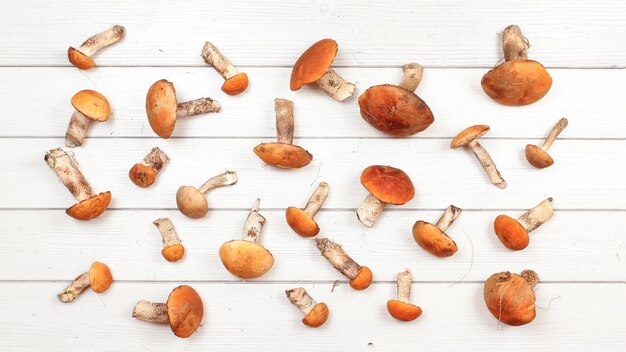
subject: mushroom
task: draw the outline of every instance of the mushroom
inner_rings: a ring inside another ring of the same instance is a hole
[[[86,70],[95,67],[96,64],[91,57],[93,55],[100,50],[117,42],[123,38],[125,33],[125,28],[122,26],[116,25],[108,29],[89,38],[77,49],[69,46],[68,53],[68,58],[71,64],[80,69]]]
[[[487,279],[484,285],[484,299],[487,307],[494,317],[499,321],[512,326],[520,326],[532,322],[536,316],[534,288],[539,281],[538,275],[533,270],[524,270],[521,274],[521,276],[507,271],[494,274]]]
[[[202,299],[199,295],[192,287],[185,285],[181,285],[172,290],[167,300],[167,303],[157,303],[144,300],[140,300],[135,306],[132,313],[132,317],[148,322],[162,324],[169,324],[174,334],[181,338],[187,338],[194,334],[202,322],[204,311]]]
[[[565,118],[561,118],[557,123],[550,132],[548,136],[542,146],[540,147],[530,144],[527,145],[525,149],[525,156],[529,163],[537,168],[545,168],[553,165],[554,161],[553,159],[547,152],[555,140],[562,131],[566,128],[568,124],[568,120]]]
[[[82,174],[74,158],[60,148],[56,148],[48,151],[44,158],[49,167],[56,173],[59,179],[73,195],[78,202],[66,210],[66,214],[78,220],[90,220],[99,216],[107,209],[111,200],[111,194],[109,191],[94,195],[92,190],[89,184]]]
[[[141,163],[136,163],[129,172],[129,178],[137,186],[145,188],[150,187],[156,180],[156,178],[162,168],[169,160],[168,156],[161,150],[157,147],[154,147],[146,156]]]
[[[338,101],[343,101],[352,96],[354,93],[356,86],[346,81],[330,67],[335,58],[338,50],[338,46],[335,40],[329,39],[324,39],[315,43],[305,51],[295,63],[292,72],[290,82],[290,90],[297,91],[305,84],[315,83],[330,96]]]
[[[397,300],[387,300],[387,309],[391,316],[401,321],[412,321],[419,317],[422,313],[422,309],[418,306],[414,305],[410,303],[411,282],[411,273],[408,268],[404,270],[406,271],[398,273],[397,278]]]
[[[528,60],[527,55],[528,42],[517,25],[509,25],[503,32],[502,39],[505,62],[492,69],[484,75],[481,81],[481,85],[486,94],[499,103],[512,106],[529,105],[539,100],[545,96],[551,87],[552,79],[542,64],[536,61]]]
[[[328,195],[329,190],[327,182],[321,182],[309,199],[305,208],[301,209],[293,207],[289,207],[286,211],[286,220],[289,226],[299,235],[303,237],[313,237],[319,233],[320,229],[314,218],[324,203]]]
[[[219,256],[225,268],[232,274],[243,279],[248,279],[257,278],[265,274],[272,268],[274,261],[272,254],[265,248],[258,243],[266,220],[259,212],[260,200],[256,199],[243,227],[243,238],[240,240],[232,240],[225,243],[219,248]]]
[[[274,102],[276,118],[277,142],[266,143],[262,143],[256,146],[253,150],[256,155],[267,164],[275,167],[295,169],[304,167],[312,162],[312,155],[307,151],[299,146],[293,145],[294,123],[293,102],[285,99],[276,98]]]
[[[455,149],[460,147],[469,146],[487,174],[492,184],[501,189],[507,188],[507,183],[502,177],[495,164],[487,152],[478,141],[479,138],[490,130],[490,127],[486,125],[474,125],[463,130],[453,139],[450,145],[450,149]]]
[[[198,188],[191,186],[180,186],[177,192],[176,197],[177,206],[181,213],[191,218],[202,218],[208,213],[208,204],[205,198],[204,194],[216,188],[235,184],[238,180],[236,173],[233,171],[226,171],[226,172],[213,177],[205,182],[203,185]]]
[[[372,227],[382,212],[386,204],[402,205],[411,200],[415,194],[415,189],[408,175],[401,170],[390,166],[373,165],[368,167],[362,172],[360,180],[362,185],[370,192],[357,209],[356,212],[359,221],[368,227]]]
[[[496,234],[505,247],[512,250],[521,250],[527,247],[529,243],[529,233],[533,231],[553,216],[553,207],[552,203],[553,199],[552,197],[546,199],[533,208],[528,211],[516,220],[506,215],[501,215],[497,216],[494,222],[494,229]]]
[[[183,257],[185,253],[185,249],[181,242],[181,241],[170,219],[168,218],[160,218],[152,222],[158,229],[162,236],[163,248],[161,252],[162,256],[169,262],[175,262],[179,260]]]
[[[386,84],[370,87],[359,97],[358,101],[362,118],[379,131],[396,136],[407,136],[415,134],[426,129],[433,123],[434,119],[432,112],[425,102],[414,93],[422,78],[423,69],[418,63],[412,63],[403,66],[404,76],[399,86]]]
[[[213,67],[225,80],[221,88],[222,91],[229,95],[238,95],[247,89],[249,81],[246,73],[240,73],[234,65],[210,42],[205,42],[201,54],[205,62]]]
[[[148,91],[146,99],[146,111],[150,125],[154,132],[160,137],[166,139],[170,137],[175,127],[177,118],[180,117],[187,117],[206,113],[219,112],[221,108],[220,103],[210,98],[201,98],[177,104],[176,93],[173,83],[163,79],[152,84]]]
[[[97,293],[102,293],[108,290],[113,281],[111,272],[109,268],[106,264],[95,261],[91,266],[89,271],[82,274],[75,278],[70,285],[67,286],[62,292],[57,295],[58,299],[62,302],[67,303],[73,302],[86,288],[91,287],[92,290]]]
[[[66,133],[65,145],[71,148],[79,146],[83,144],[88,128],[93,121],[100,122],[105,122],[109,120],[110,116],[110,106],[108,100],[101,94],[93,90],[81,90],[72,97],[71,102],[75,110],[71,117]]]
[[[369,287],[372,281],[372,271],[366,266],[361,266],[345,253],[340,245],[326,238],[316,238],[315,241],[317,247],[321,253],[332,266],[339,271],[350,280],[350,286],[356,290],[363,290]]]
[[[449,257],[453,255],[457,252],[458,248],[456,244],[445,232],[454,222],[463,210],[453,205],[450,205],[439,219],[435,225],[421,220],[416,222],[413,226],[412,231],[413,237],[417,244],[428,252],[439,257]]]
[[[303,324],[315,328],[319,327],[327,321],[329,313],[328,306],[324,303],[318,303],[308,294],[304,288],[300,287],[284,291],[291,303],[295,305],[305,316],[302,320]]]

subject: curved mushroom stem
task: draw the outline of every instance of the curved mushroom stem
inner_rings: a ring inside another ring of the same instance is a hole
[[[356,88],[355,85],[345,80],[335,72],[332,68],[328,68],[325,74],[319,79],[315,83],[322,89],[330,96],[336,100],[341,102],[345,100],[353,95]]]
[[[176,244],[181,243],[181,241],[170,219],[166,218],[160,218],[152,222],[158,229],[161,234],[162,238],[163,246],[166,247]]]
[[[216,188],[234,184],[238,181],[238,179],[235,171],[227,171],[219,175],[213,177],[205,182],[202,186],[197,189],[204,194],[211,190]]]
[[[157,174],[158,174],[164,165],[166,163],[169,161],[169,157],[161,150],[157,146],[151,150],[151,152],[147,154],[145,158],[143,159],[142,164],[149,166],[155,170]]]
[[[422,79],[423,75],[423,67],[416,63],[410,63],[403,66],[403,77],[399,85],[399,87],[403,88],[412,92],[416,90],[420,83]]]
[[[382,212],[386,204],[378,199],[373,195],[369,193],[364,200],[357,209],[356,212],[358,218],[361,223],[368,227],[372,227],[375,223]]]
[[[293,102],[285,99],[276,98],[274,102],[276,118],[277,140],[278,143],[291,144],[293,143],[294,125],[294,106]]]
[[[221,111],[221,106],[219,102],[210,98],[201,98],[177,104],[176,113],[176,117],[186,117],[193,116],[201,114],[217,112]]]
[[[132,317],[148,322],[161,324],[165,324],[169,323],[169,320],[167,312],[167,308],[165,303],[156,303],[144,300],[140,300],[135,306],[132,313]]]
[[[125,33],[125,28],[122,26],[116,25],[89,38],[80,46],[78,50],[84,54],[90,56],[94,54],[98,51],[103,48],[111,45],[117,42],[122,39]]]
[[[267,219],[258,213],[260,205],[260,199],[257,198],[244,224],[243,231],[243,240],[248,241],[255,243],[259,242],[262,230]]]
[[[409,269],[404,269],[406,271],[398,273],[397,278],[397,300],[406,303],[410,303],[411,281],[411,273]]]
[[[552,203],[553,199],[552,197],[546,199],[536,206],[528,211],[519,218],[517,220],[528,233],[533,231],[553,216],[553,207]]]
[[[328,262],[345,276],[351,280],[356,277],[361,266],[353,260],[350,256],[345,253],[340,245],[326,238],[316,238],[315,240],[316,244],[322,255],[326,258]]]
[[[527,270],[522,271],[521,275],[530,285],[533,290],[540,280],[538,275],[535,271],[527,269]]]
[[[206,63],[214,67],[215,70],[226,80],[238,74],[239,72],[235,66],[219,51],[219,49],[209,42],[205,42],[201,52],[201,55]]]
[[[71,117],[66,133],[65,144],[68,147],[73,148],[82,145],[84,141],[87,131],[89,127],[92,122],[92,120],[80,112],[75,110]]]
[[[526,60],[528,56],[527,53],[528,44],[526,40],[523,36],[520,28],[516,25],[510,25],[503,30],[502,38],[505,61],[520,60]]]
[[[486,172],[492,184],[499,188],[503,189],[507,187],[507,183],[502,177],[495,164],[493,160],[487,152],[477,140],[474,140],[468,144],[479,161]]]
[[[316,189],[309,199],[305,208],[304,211],[306,213],[311,217],[315,217],[315,216],[319,211],[324,203],[328,195],[329,190],[327,182],[321,182]]]
[[[60,293],[57,296],[60,301],[65,303],[69,303],[76,299],[84,290],[90,286],[89,272],[85,272],[74,279],[72,283],[69,285]]]
[[[57,175],[59,179],[79,202],[90,198],[94,195],[89,184],[82,174],[75,161],[69,154],[60,148],[56,148],[48,151],[44,158],[48,165]]]
[[[454,222],[458,217],[463,210],[453,205],[450,205],[444,212],[437,222],[435,226],[439,228],[444,233]]]
[[[561,118],[557,123],[552,129],[549,134],[541,148],[543,151],[547,151],[551,146],[560,133],[567,127],[568,123],[568,122],[567,118]]]
[[[317,303],[306,291],[303,287],[286,290],[285,292],[291,303],[295,305],[298,309],[306,315],[314,308]]]

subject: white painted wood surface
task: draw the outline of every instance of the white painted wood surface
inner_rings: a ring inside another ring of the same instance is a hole
[[[502,2],[414,1],[240,1],[227,4],[207,1],[82,1],[46,2],[27,0],[0,4],[0,150],[0,312],[0,351],[209,351],[335,351],[472,350],[551,351],[623,351],[625,344],[626,288],[626,167],[626,71],[626,4],[615,0]],[[428,130],[407,139],[388,138],[362,121],[354,98],[341,105],[313,87],[295,93],[288,90],[290,68],[304,48],[322,37],[334,37],[341,47],[335,65],[341,74],[357,84],[358,93],[375,84],[399,82],[402,64],[416,60],[427,67],[418,93],[433,110],[436,121]],[[63,213],[75,201],[42,160],[46,150],[61,145],[72,108],[68,100],[77,90],[94,88],[107,96],[112,106],[112,120],[92,127],[83,148],[73,150],[84,173],[96,191],[112,191],[112,207],[99,220],[77,222]],[[531,42],[530,57],[546,64],[555,82],[549,94],[535,105],[517,108],[500,106],[486,97],[479,85],[481,75],[502,58],[498,34],[509,23],[518,23]],[[365,292],[352,291],[343,277],[321,258],[311,240],[297,237],[284,222],[284,209],[291,205],[303,207],[317,182],[328,181],[331,195],[317,218],[323,235],[335,239],[359,262],[373,269],[375,283]],[[500,325],[487,311],[482,300],[482,281],[495,271],[535,269],[543,280],[537,288],[538,316],[532,324],[517,328]],[[261,241],[274,255],[277,263],[267,276],[246,283],[224,271],[216,251],[223,242],[239,237],[247,211],[256,197],[261,197],[261,212],[269,219]],[[405,169],[416,185],[417,197],[403,207],[388,207],[374,228],[366,231],[352,212],[367,193],[358,180],[362,168],[379,162]],[[177,339],[166,326],[155,326],[130,318],[132,307],[139,299],[164,300],[173,287],[185,283],[193,285],[203,297],[207,314],[198,333],[188,340]],[[144,97],[150,84],[163,77],[174,82],[180,100],[209,96],[222,102],[223,112],[180,121],[171,140],[158,139],[150,129],[144,114]],[[278,96],[295,101],[296,127],[295,142],[314,154],[314,162],[304,170],[288,171],[266,167],[251,151],[256,144],[275,138],[273,99]],[[493,219],[502,212],[517,217],[549,195],[555,198],[555,217],[531,235],[530,247],[514,253],[502,247],[492,230]],[[448,259],[436,259],[414,244],[410,230],[416,219],[434,222],[449,203],[466,209],[447,233],[459,244],[459,253]],[[187,219],[176,210],[174,195],[180,184],[199,185],[206,179],[227,169],[237,170],[240,180],[237,185],[212,191],[208,197],[211,212],[204,220]],[[459,130],[476,123],[490,124],[492,130],[483,140],[510,186],[504,191],[491,186],[471,152],[449,150],[449,141]],[[127,38],[95,56],[98,67],[84,73],[68,65],[65,49],[114,24],[127,26]],[[204,40],[211,40],[251,78],[249,91],[231,98],[219,90],[222,80],[198,55]],[[109,263],[117,282],[102,296],[89,291],[72,304],[60,304],[54,295],[95,260]],[[395,296],[395,274],[407,267],[413,269],[413,301],[426,312],[416,322],[403,324],[389,318],[384,303]],[[300,324],[301,313],[287,301],[283,290],[302,285],[332,310],[329,322],[318,330]],[[540,144],[552,125],[564,115],[571,123],[551,149],[556,162],[552,168],[537,171],[526,163],[522,150],[527,143]],[[138,189],[127,178],[128,169],[156,145],[171,157],[152,189]],[[160,255],[161,241],[152,220],[170,216],[188,251],[180,263],[166,263]]]

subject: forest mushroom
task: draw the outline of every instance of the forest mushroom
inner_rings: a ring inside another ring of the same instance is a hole
[[[319,233],[320,229],[314,218],[321,208],[327,198],[329,190],[327,182],[321,182],[309,199],[305,208],[301,209],[294,207],[289,207],[286,211],[286,220],[289,226],[299,235],[303,237],[313,237]]]
[[[415,134],[428,128],[434,121],[433,113],[425,102],[414,93],[421,80],[423,69],[419,64],[412,63],[403,66],[404,76],[399,86],[386,84],[370,87],[359,97],[358,101],[362,118],[372,126],[382,132],[396,136],[407,136]]]
[[[221,88],[222,91],[229,95],[238,95],[247,89],[249,83],[247,74],[242,72],[240,73],[237,69],[219,50],[219,49],[209,42],[205,42],[201,54],[205,62],[213,67],[225,80]]]
[[[340,245],[326,238],[316,238],[315,241],[317,247],[321,253],[332,266],[339,271],[350,280],[350,286],[356,290],[363,290],[369,287],[372,281],[372,271],[366,266],[361,266],[345,253]]]
[[[538,61],[528,60],[527,55],[528,42],[517,25],[509,25],[503,32],[502,39],[505,62],[488,71],[481,80],[481,85],[485,93],[494,100],[504,105],[515,106],[532,104],[545,96],[551,87],[552,83],[552,78],[543,66]]]
[[[527,324],[533,321],[536,315],[534,286],[540,281],[538,276],[533,270],[525,270],[519,275],[508,272],[502,272],[494,274],[487,279],[484,285],[484,299],[488,309],[495,318],[499,321],[509,325],[516,326]]]
[[[136,163],[129,172],[129,178],[137,186],[144,188],[150,187],[156,180],[157,176],[162,168],[169,160],[168,156],[161,150],[157,147],[154,147],[146,156],[141,163]]]
[[[408,175],[401,170],[390,166],[374,165],[368,167],[362,172],[360,180],[362,184],[369,192],[365,199],[357,209],[356,212],[359,221],[368,227],[372,227],[382,212],[386,204],[402,205],[411,200],[415,194],[415,189]]]
[[[167,261],[171,262],[175,262],[179,260],[183,257],[185,253],[185,249],[181,242],[181,241],[170,219],[168,218],[160,218],[152,222],[158,229],[162,237],[163,247],[161,254]]]
[[[256,146],[253,150],[256,155],[267,164],[276,167],[294,169],[301,168],[309,164],[312,160],[312,155],[307,151],[299,146],[293,145],[294,123],[293,102],[285,99],[276,98],[274,102],[276,118],[277,142],[266,143],[262,143]]]
[[[88,128],[92,122],[105,122],[109,120],[110,116],[110,106],[108,100],[101,94],[93,90],[81,90],[72,97],[71,103],[75,110],[72,115],[66,132],[65,145],[72,148],[83,144]]]
[[[525,156],[529,163],[537,168],[545,168],[553,165],[554,161],[553,159],[547,152],[555,140],[562,131],[566,128],[568,124],[568,120],[565,118],[561,118],[557,123],[550,132],[548,136],[541,147],[536,146],[531,144],[528,144],[525,149]]]
[[[181,338],[187,338],[194,334],[202,322],[204,311],[202,299],[199,295],[192,287],[185,285],[181,285],[172,290],[168,298],[166,303],[157,303],[144,300],[140,300],[135,306],[132,313],[132,317],[148,322],[162,324],[169,324],[174,334]]]
[[[232,171],[226,171],[226,172],[213,177],[205,182],[203,185],[198,188],[191,186],[180,186],[177,192],[176,197],[177,206],[181,213],[191,218],[202,218],[208,213],[208,204],[204,195],[208,192],[216,188],[235,184],[238,180],[236,172]]]
[[[111,194],[109,191],[94,195],[92,190],[89,184],[82,174],[75,160],[61,148],[48,150],[44,158],[49,167],[56,173],[59,179],[73,195],[78,202],[66,210],[66,214],[78,220],[90,220],[99,216],[107,209],[111,200]]]
[[[304,288],[299,287],[294,289],[286,290],[285,292],[290,302],[298,308],[305,316],[302,320],[303,324],[315,328],[319,327],[327,321],[329,313],[328,306],[324,303],[318,303],[308,294]]]
[[[73,47],[69,47],[68,52],[68,58],[71,64],[80,69],[86,70],[94,67],[97,65],[91,57],[100,50],[117,42],[122,39],[125,33],[125,28],[122,26],[116,25],[89,38],[77,49]]]
[[[492,184],[501,189],[507,188],[507,183],[502,177],[491,157],[478,141],[479,138],[490,130],[489,126],[485,125],[474,125],[463,130],[453,139],[450,145],[450,149],[455,149],[460,147],[469,146],[487,174]]]
[[[412,321],[419,317],[422,313],[422,309],[418,306],[411,304],[410,301],[411,283],[412,285],[411,272],[407,269],[403,272],[398,273],[397,278],[397,300],[387,300],[387,309],[391,316],[401,321]]]
[[[496,234],[504,246],[512,250],[521,250],[527,247],[529,243],[529,233],[533,231],[553,216],[553,207],[552,203],[553,199],[551,197],[546,199],[533,208],[528,211],[516,220],[506,215],[501,215],[497,216],[494,222],[494,229]]]
[[[435,225],[421,220],[414,223],[412,230],[413,237],[417,244],[428,252],[439,257],[448,257],[453,255],[457,252],[458,248],[454,240],[451,239],[445,232],[452,224],[463,210],[453,205],[450,205],[439,219]]]
[[[336,41],[329,39],[324,39],[315,43],[305,51],[295,63],[292,72],[290,82],[290,90],[297,91],[305,84],[315,83],[330,96],[338,101],[343,101],[352,96],[354,93],[356,86],[346,81],[333,70],[331,66],[336,56],[338,49]]]
[[[258,243],[266,220],[259,212],[260,200],[256,199],[243,227],[243,238],[240,240],[232,240],[225,243],[219,248],[219,256],[225,268],[232,274],[243,279],[248,279],[257,278],[265,274],[272,268],[274,261],[272,254],[265,248]]]
[[[206,113],[219,112],[221,108],[220,103],[210,98],[201,98],[181,103],[177,103],[176,92],[173,83],[163,79],[152,84],[148,91],[146,98],[146,111],[150,125],[154,132],[160,137],[166,139],[170,137],[175,127],[177,118],[180,117],[188,117]]]
[[[57,296],[60,301],[65,303],[69,303],[75,300],[86,288],[90,287],[95,293],[102,293],[108,290],[113,281],[111,272],[109,268],[106,264],[95,261],[91,266],[89,271],[82,274],[75,278],[73,282],[69,285]]]

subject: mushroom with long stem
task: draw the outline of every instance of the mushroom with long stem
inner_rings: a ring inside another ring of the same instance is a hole
[[[549,197],[533,208],[529,210],[516,220],[506,215],[499,215],[494,222],[494,229],[496,234],[504,246],[512,250],[521,250],[527,247],[529,243],[529,233],[535,230],[553,216],[553,198]]]
[[[321,182],[317,187],[309,199],[305,208],[301,209],[294,207],[289,207],[286,211],[286,220],[289,226],[299,235],[305,237],[311,237],[315,236],[319,233],[320,229],[314,218],[321,208],[327,198],[329,190],[327,182]]]
[[[303,324],[315,328],[319,327],[327,321],[329,314],[329,310],[326,304],[322,302],[318,303],[310,296],[304,288],[300,287],[284,291],[291,303],[297,307],[305,316],[302,320]]]
[[[202,49],[201,55],[206,63],[210,65],[223,77],[225,81],[220,89],[227,94],[232,95],[237,95],[245,91],[248,86],[249,81],[246,73],[240,72],[238,70],[213,44],[207,41],[204,45]]]
[[[448,257],[453,255],[457,252],[458,248],[454,240],[451,239],[446,233],[447,230],[458,217],[462,211],[461,209],[451,204],[445,211],[435,225],[421,220],[416,222],[413,226],[412,231],[413,237],[417,244],[428,252],[439,257]]]
[[[499,321],[512,326],[518,326],[530,323],[535,319],[536,313],[534,288],[539,281],[538,275],[533,270],[525,270],[519,275],[508,272],[502,272],[494,274],[487,279],[484,285],[484,300],[487,307],[494,317]]]
[[[167,261],[171,262],[175,262],[179,260],[183,257],[185,253],[185,249],[173,225],[173,224],[169,218],[160,218],[152,222],[158,229],[162,237],[163,247],[161,254]]]
[[[93,90],[81,90],[72,97],[71,102],[75,110],[72,115],[66,132],[65,145],[71,148],[79,146],[83,144],[88,129],[92,122],[105,122],[109,120],[110,116],[110,106],[108,100],[101,94]]]
[[[91,264],[90,270],[76,277],[62,292],[57,295],[58,299],[62,302],[67,303],[73,302],[84,290],[90,287],[95,293],[102,293],[108,290],[112,283],[113,279],[110,269],[106,264],[97,261]]]
[[[91,57],[97,52],[102,49],[118,42],[124,37],[125,31],[125,27],[118,25],[112,27],[89,38],[77,49],[73,47],[69,47],[68,52],[68,58],[71,64],[80,69],[84,69],[84,70],[92,68],[97,65]]]
[[[156,180],[157,176],[165,164],[169,161],[169,157],[162,150],[155,146],[145,157],[141,163],[136,163],[129,172],[129,178],[137,186],[144,188],[150,187]]]
[[[490,130],[489,126],[485,125],[476,125],[467,128],[460,132],[452,141],[450,145],[450,149],[455,149],[460,147],[469,146],[487,174],[492,184],[501,189],[507,188],[507,182],[502,177],[493,160],[484,148],[478,141],[479,138]]]
[[[410,303],[410,296],[412,280],[410,270],[405,268],[405,271],[397,274],[397,300],[387,300],[387,309],[391,316],[401,321],[411,321],[417,319],[422,313],[422,309],[418,306],[414,305]]]
[[[554,160],[547,152],[555,140],[560,134],[568,125],[568,120],[562,117],[552,129],[541,147],[535,146],[537,145],[528,144],[525,149],[525,156],[529,163],[537,168],[545,168],[550,166],[554,164]]]
[[[356,290],[363,290],[369,287],[372,281],[372,271],[366,266],[361,266],[356,262],[347,254],[345,252],[340,245],[327,238],[316,238],[315,242],[323,257],[336,269],[349,279],[350,279],[350,286]]]
[[[176,196],[177,207],[183,214],[191,218],[202,218],[208,213],[208,204],[204,195],[208,192],[216,188],[235,184],[238,180],[235,171],[227,171],[208,180],[198,188],[191,186],[183,186],[179,187]]]

